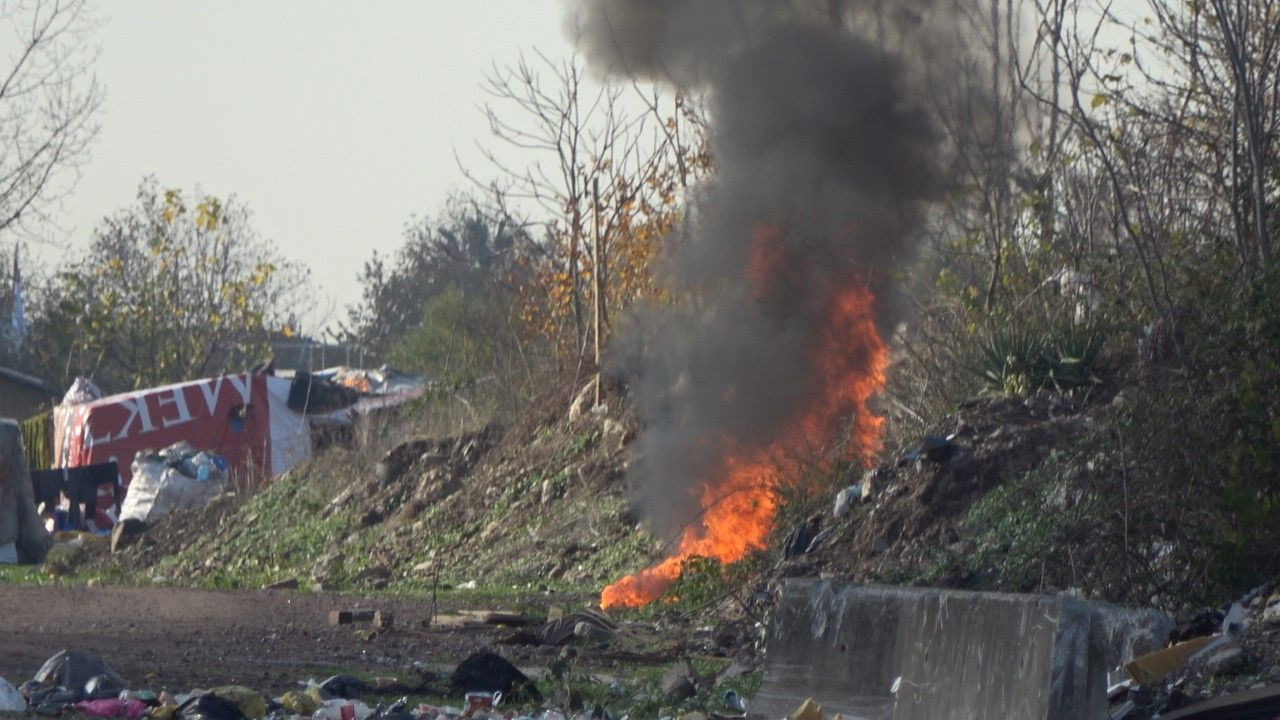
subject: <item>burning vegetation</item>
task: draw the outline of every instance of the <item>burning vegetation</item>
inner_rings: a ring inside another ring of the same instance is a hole
[[[719,170],[694,199],[685,233],[672,241],[666,280],[673,294],[690,302],[634,311],[616,341],[614,369],[631,384],[646,423],[628,477],[652,527],[679,541],[670,557],[603,590],[603,607],[639,606],[656,598],[677,579],[686,560],[702,555],[728,564],[765,547],[783,491],[806,482],[799,456],[870,461],[880,446],[885,423],[870,407],[884,381],[890,354],[883,334],[900,319],[892,269],[913,256],[924,204],[940,185],[939,146],[911,75],[901,60],[866,39],[844,3],[684,3],[613,0],[584,2],[573,20],[588,59],[604,73],[662,81],[706,94],[710,110],[710,145]]]

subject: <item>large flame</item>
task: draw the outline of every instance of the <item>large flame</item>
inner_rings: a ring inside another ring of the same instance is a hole
[[[812,401],[791,419],[773,441],[760,448],[729,447],[717,463],[719,470],[701,481],[699,498],[703,512],[698,521],[686,527],[673,554],[656,565],[618,581],[602,590],[601,607],[639,607],[657,598],[679,578],[686,560],[699,555],[730,564],[765,546],[779,502],[780,489],[803,481],[803,472],[797,452],[806,448],[830,447],[845,418],[853,418],[853,430],[846,446],[848,457],[868,460],[879,450],[885,421],[871,412],[868,401],[883,387],[890,351],[878,332],[874,310],[875,298],[862,278],[851,276],[821,297],[823,328],[816,346],[808,350],[817,385]],[[756,236],[748,270],[752,299],[757,301],[780,285],[787,285],[787,252],[775,227],[766,227]]]

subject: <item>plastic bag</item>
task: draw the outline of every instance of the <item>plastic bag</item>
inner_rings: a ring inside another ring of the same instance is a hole
[[[90,680],[97,680],[97,684],[113,684],[120,688],[125,686],[124,680],[96,654],[85,651],[68,651],[64,650],[49,658],[42,666],[33,678],[36,683],[58,686],[74,692],[86,693],[86,686]]]
[[[280,704],[291,713],[309,716],[316,712],[323,702],[312,689],[311,691],[294,691],[286,692],[280,699]]]
[[[263,695],[247,687],[241,686],[223,686],[210,691],[214,696],[233,702],[243,715],[254,720],[260,720],[267,715],[267,703]]]
[[[84,377],[77,377],[64,396],[62,404],[68,406],[88,403],[103,397],[102,391],[90,380]]]
[[[373,714],[374,710],[358,700],[332,699],[325,702],[312,716],[316,720],[365,720]]]
[[[217,696],[211,693],[206,693],[191,698],[181,704],[176,712],[176,716],[182,720],[244,720],[245,716],[234,702]]]
[[[126,718],[130,720],[136,720],[142,716],[148,708],[147,704],[137,700],[121,700],[117,698],[113,699],[87,700],[76,703],[75,707],[82,712],[93,717],[104,718]]]
[[[219,496],[224,491],[225,475],[211,453],[192,453],[188,445],[170,447],[160,454],[138,453],[132,464],[132,480],[120,512],[122,520],[131,519],[149,523],[175,510],[201,507]]]
[[[17,688],[3,678],[0,678],[0,712],[22,712],[27,709],[27,705],[26,701]]]

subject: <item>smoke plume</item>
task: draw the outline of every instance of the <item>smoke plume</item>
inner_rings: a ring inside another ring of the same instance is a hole
[[[582,0],[573,5],[567,23],[592,68],[606,76],[654,80],[706,96],[715,173],[692,198],[686,236],[675,241],[666,266],[668,284],[688,303],[636,312],[620,328],[614,348],[614,364],[630,383],[648,423],[629,473],[640,503],[657,532],[675,533],[698,514],[699,487],[734,449],[772,444],[829,390],[813,357],[828,343],[832,294],[855,279],[875,294],[875,321],[885,335],[902,318],[893,277],[913,256],[928,205],[946,185],[942,142],[928,111],[926,93],[938,75],[929,63],[946,63],[946,43],[931,34],[946,21],[944,12],[923,1],[856,5],[836,0]]]

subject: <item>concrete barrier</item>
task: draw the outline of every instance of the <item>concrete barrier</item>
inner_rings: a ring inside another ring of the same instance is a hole
[[[834,580],[788,580],[769,632],[764,682],[751,707],[753,717],[778,720],[797,707],[806,697],[815,697],[829,718],[838,712],[851,720],[1085,720],[1106,717],[1107,671],[1135,655],[1160,647],[1173,624],[1162,612],[1130,610],[1063,596],[1038,596],[852,584]]]
[[[26,563],[38,563],[43,561],[52,541],[37,514],[19,426],[11,420],[0,418],[0,549],[7,553],[12,550],[18,561]]]

